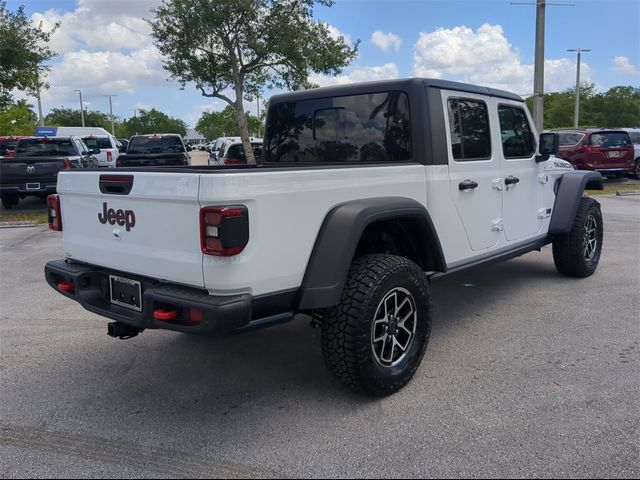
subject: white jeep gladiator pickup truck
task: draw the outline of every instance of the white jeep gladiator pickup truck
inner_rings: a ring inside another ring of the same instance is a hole
[[[504,91],[453,82],[417,78],[339,86],[276,95],[270,99],[262,161],[258,166],[120,169],[116,174],[97,170],[60,172],[56,195],[49,198],[50,228],[63,230],[64,259],[47,263],[45,277],[52,287],[90,311],[113,320],[107,331],[112,337],[129,338],[148,328],[207,334],[244,331],[289,321],[298,313],[308,313],[321,325],[323,354],[328,367],[338,379],[353,389],[376,395],[389,395],[407,384],[420,364],[430,335],[429,279],[495,260],[505,260],[551,244],[558,272],[578,278],[593,274],[599,262],[604,230],[598,202],[582,195],[585,188],[602,189],[600,173],[574,170],[570,163],[550,157],[558,148],[557,133],[537,134],[521,97]]]

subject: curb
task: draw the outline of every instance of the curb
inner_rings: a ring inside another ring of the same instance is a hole
[[[39,225],[37,221],[12,221],[8,222],[0,222],[0,228],[12,228],[31,227],[35,227]]]
[[[616,194],[616,196],[629,196],[640,195],[640,191],[626,191],[628,192],[617,191]]]

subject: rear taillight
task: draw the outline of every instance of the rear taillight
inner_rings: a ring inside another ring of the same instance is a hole
[[[244,160],[226,157],[224,158],[223,159],[223,163],[226,165],[237,165],[246,163],[244,161]]]
[[[109,151],[107,151],[106,154],[107,162],[112,162],[113,158],[113,153]]]
[[[63,168],[68,170],[72,168],[72,163],[67,159],[65,159],[63,164]]]
[[[47,196],[48,213],[48,217],[49,229],[56,231],[62,231],[62,226],[61,209],[59,195],[55,194]]]
[[[226,206],[224,207],[205,207],[201,209],[200,214],[201,242],[201,249],[204,254],[220,256],[233,256],[242,252],[248,243],[249,237],[249,230],[248,211],[245,206]]]
[[[182,164],[184,165],[188,165],[189,163],[189,158],[187,154],[182,154]]]

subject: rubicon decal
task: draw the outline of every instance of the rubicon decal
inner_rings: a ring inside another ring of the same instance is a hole
[[[107,203],[103,201],[103,209],[102,213],[98,213],[98,220],[103,224],[109,223],[111,225],[115,225],[116,223],[120,226],[126,226],[126,230],[128,231],[135,226],[135,214],[133,210],[124,210],[120,209],[116,210],[107,207]]]

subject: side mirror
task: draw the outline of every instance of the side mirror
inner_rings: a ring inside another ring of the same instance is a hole
[[[187,145],[186,148],[187,152],[188,152],[192,151],[192,147]]]
[[[541,133],[539,137],[539,153],[541,154],[536,157],[536,162],[546,161],[550,155],[553,155],[557,153],[559,149],[559,135],[556,133]]]

